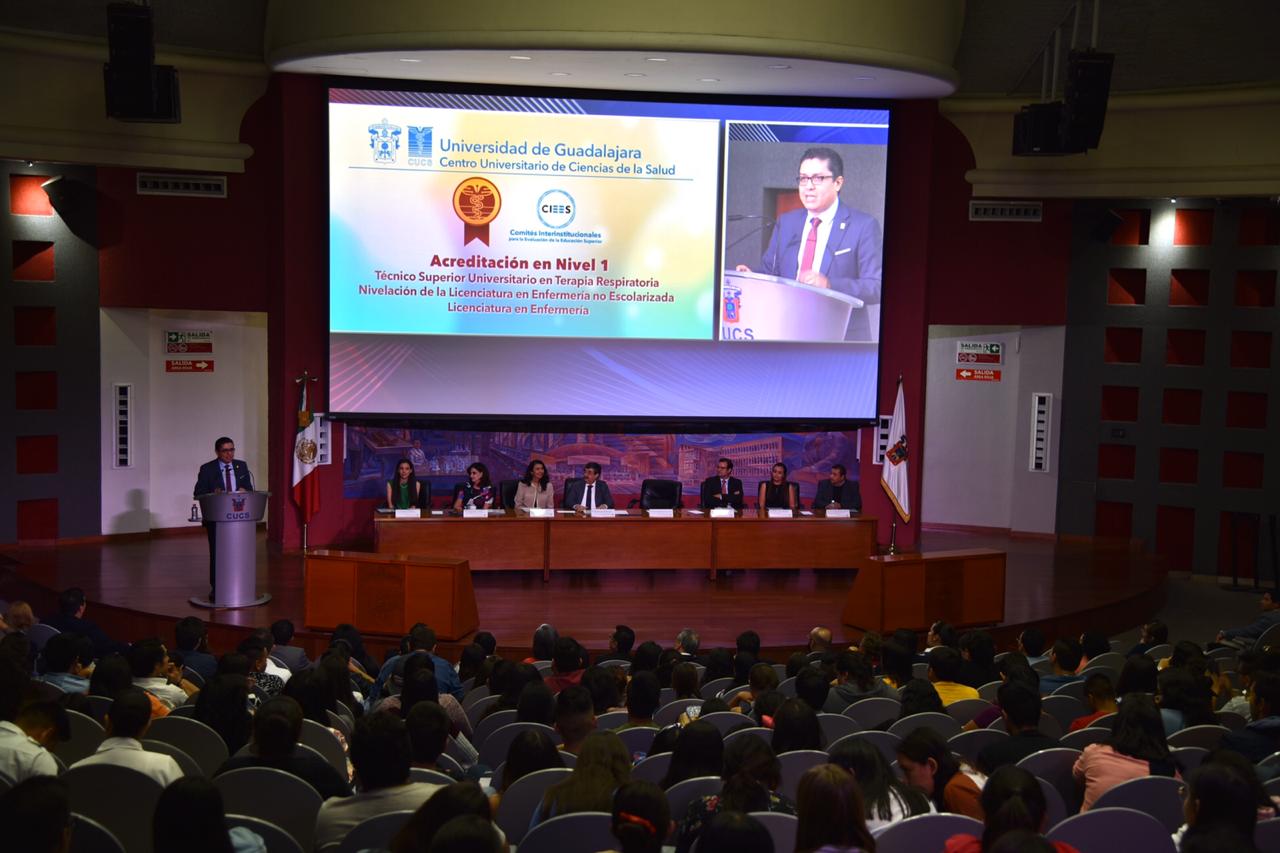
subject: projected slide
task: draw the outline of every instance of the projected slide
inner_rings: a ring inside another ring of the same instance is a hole
[[[711,339],[714,329],[719,122],[714,120],[595,115],[561,116],[551,123],[541,115],[337,103],[331,107],[331,329],[336,332],[552,337]]]

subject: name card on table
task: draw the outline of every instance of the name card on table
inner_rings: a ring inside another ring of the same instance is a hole
[[[793,515],[791,508],[768,508],[767,512],[769,518],[791,518]]]
[[[731,518],[735,517],[735,510],[730,507],[716,507],[710,509],[710,516],[713,518]]]
[[[421,518],[421,510],[417,509],[396,509],[393,516],[398,519],[407,518]]]
[[[672,508],[657,508],[647,510],[648,516],[652,518],[675,518],[675,510]]]
[[[824,515],[828,518],[837,518],[846,519],[851,518],[851,510],[847,509],[827,509]]]
[[[612,518],[619,514],[617,510],[610,508],[595,508],[590,511],[590,516],[594,518]]]
[[[462,512],[464,518],[489,518],[489,511],[484,509],[465,508]]]
[[[554,517],[555,513],[554,508],[538,508],[528,508],[528,513],[531,518],[547,518]]]

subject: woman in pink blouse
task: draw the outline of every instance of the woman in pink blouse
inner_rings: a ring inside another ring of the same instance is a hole
[[[1133,693],[1123,698],[1111,737],[1105,743],[1088,745],[1073,767],[1074,777],[1085,787],[1081,812],[1089,810],[1099,797],[1109,789],[1125,781],[1150,775],[1179,776],[1170,755],[1160,713],[1151,697],[1145,694]]]

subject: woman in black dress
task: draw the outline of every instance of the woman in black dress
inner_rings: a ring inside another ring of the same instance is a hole
[[[787,466],[783,463],[779,462],[772,467],[770,480],[762,482],[760,486],[758,503],[761,508],[782,508],[794,510],[797,508],[796,491],[795,486],[786,479],[788,471]]]

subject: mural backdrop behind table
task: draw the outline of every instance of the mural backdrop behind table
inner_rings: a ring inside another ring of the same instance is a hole
[[[647,478],[680,479],[686,505],[696,505],[700,481],[714,473],[716,460],[723,455],[735,460],[734,475],[743,481],[749,504],[753,504],[758,481],[768,479],[772,465],[781,459],[789,468],[789,479],[798,483],[802,500],[807,504],[813,499],[818,481],[827,478],[831,464],[843,463],[853,478],[859,476],[855,456],[856,432],[713,434],[649,434],[443,431],[351,425],[345,430],[344,496],[353,499],[382,498],[399,458],[410,458],[418,478],[430,481],[436,506],[452,500],[453,487],[466,479],[466,467],[475,460],[487,464],[494,482],[522,477],[531,458],[544,460],[560,497],[567,477],[580,477],[585,462],[597,461],[620,507],[639,495],[641,481]]]

